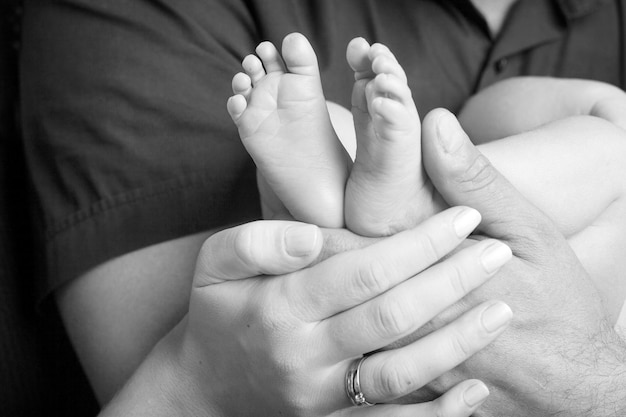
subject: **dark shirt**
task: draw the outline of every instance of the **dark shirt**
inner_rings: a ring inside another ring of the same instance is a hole
[[[484,20],[467,0],[208,0],[58,1],[28,0],[25,24],[22,75],[24,142],[35,191],[34,201],[43,225],[47,274],[41,286],[41,296],[98,264],[132,250],[199,231],[260,217],[254,169],[225,110],[232,75],[240,69],[240,62],[262,39],[279,43],[288,32],[302,31],[312,42],[318,54],[327,98],[348,107],[353,78],[345,61],[345,47],[350,39],[357,36],[389,45],[405,69],[421,116],[439,105],[457,111],[471,94],[501,79],[518,75],[539,75],[594,79],[625,87],[624,1],[620,0],[520,0],[513,8],[499,36],[493,39]]]
[[[53,414],[69,417],[95,415],[98,409],[93,395],[61,325],[54,314],[38,315],[32,295],[36,247],[33,242],[28,200],[29,183],[17,121],[18,84],[17,79],[20,9],[18,1],[8,1],[0,5],[0,416],[21,417],[36,417]]]

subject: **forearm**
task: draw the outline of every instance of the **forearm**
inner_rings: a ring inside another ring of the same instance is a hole
[[[102,404],[107,403],[133,373],[159,340],[171,330],[187,312],[189,295],[197,253],[202,244],[211,233],[201,233],[146,248],[112,260],[90,271],[85,275],[74,280],[57,292],[56,297],[63,320],[75,349],[97,397]]]

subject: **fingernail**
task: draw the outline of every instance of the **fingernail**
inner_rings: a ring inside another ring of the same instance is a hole
[[[464,238],[472,232],[481,221],[481,216],[479,212],[473,209],[466,208],[454,218],[453,225],[455,232],[459,238]]]
[[[510,248],[506,245],[497,241],[485,249],[481,256],[480,262],[487,273],[492,274],[498,270],[507,262],[511,259],[512,253]]]
[[[508,305],[502,302],[496,302],[490,306],[482,313],[481,320],[483,326],[488,332],[492,333],[498,330],[508,323],[511,319],[513,315],[512,311]]]
[[[313,225],[303,224],[301,225],[296,225],[289,227],[285,232],[285,237],[284,235],[286,251],[290,255],[296,257],[303,257],[311,254],[316,247],[319,234],[317,226]]]
[[[465,135],[456,118],[452,113],[447,111],[438,117],[437,124],[437,133],[438,141],[447,153],[453,153],[458,150],[466,139]]]
[[[463,397],[466,404],[470,407],[474,407],[482,403],[489,395],[489,391],[485,384],[479,382],[471,386],[464,392]]]

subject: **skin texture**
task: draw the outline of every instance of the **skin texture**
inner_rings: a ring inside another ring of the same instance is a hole
[[[482,298],[498,293],[511,305],[516,314],[516,319],[509,331],[488,348],[432,385],[431,389],[436,392],[466,374],[476,375],[487,380],[494,393],[477,415],[486,416],[508,415],[541,416],[562,413],[566,415],[621,415],[626,408],[620,394],[624,389],[624,345],[609,324],[594,285],[565,240],[552,223],[539,211],[527,202],[493,167],[470,142],[452,115],[444,111],[432,112],[424,122],[424,152],[427,171],[448,203],[456,204],[461,201],[479,209],[484,216],[479,231],[486,235],[502,239],[513,249],[514,258],[491,283],[479,289],[432,323],[433,329]]]
[[[204,249],[198,264],[203,273],[196,275],[190,310],[189,332],[199,334],[201,329],[208,329],[209,338],[194,341],[197,346],[209,351],[212,358],[223,358],[216,365],[218,374],[225,375],[231,370],[231,376],[222,378],[221,384],[212,386],[227,415],[240,414],[238,396],[243,396],[256,405],[252,415],[257,415],[260,408],[267,415],[276,415],[280,412],[290,415],[326,415],[349,406],[342,384],[349,360],[365,352],[378,349],[401,335],[410,333],[455,298],[481,283],[489,275],[476,260],[489,251],[493,241],[486,242],[487,246],[469,248],[435,269],[423,270],[455,241],[447,230],[450,220],[458,215],[458,207],[416,228],[366,247],[333,256],[309,268],[288,276],[233,281],[233,267],[225,277],[219,263],[206,263],[207,259],[225,259],[231,244],[218,245],[217,254]],[[453,349],[458,343],[447,341],[453,334],[461,334],[472,352],[481,347],[504,328],[499,326],[495,332],[481,331],[474,326],[480,319],[466,317],[441,333],[433,333],[431,340],[423,339],[398,351],[374,354],[363,365],[362,383],[371,389],[365,394],[374,402],[385,401],[403,394],[384,382],[411,366],[417,366],[412,381],[418,387],[471,352],[459,356]],[[435,345],[450,346],[451,350],[435,366],[413,363],[412,357],[430,355]],[[463,286],[449,286],[447,276],[456,281],[456,270],[463,270]],[[441,296],[429,303],[428,289],[436,290]],[[281,264],[271,264],[272,269],[258,272],[280,273]],[[242,386],[241,378],[251,383],[247,390],[236,389]],[[482,314],[488,307],[484,305],[471,314]],[[424,306],[420,311],[414,311],[415,304]],[[273,380],[271,385],[261,382],[268,379]],[[213,317],[208,324],[203,317]],[[317,241],[321,248],[322,239],[320,235]],[[427,249],[432,243],[434,252]],[[250,273],[242,270],[243,277]]]
[[[97,397],[101,404],[106,404],[123,385],[160,339],[170,331],[187,312],[195,262],[199,249],[210,233],[202,233],[142,249],[107,262],[90,271],[80,278],[59,289],[55,294],[59,309],[75,349]]]
[[[622,254],[626,248],[626,238],[620,231],[626,229],[626,143],[616,115],[607,111],[607,103],[626,105],[626,94],[604,83],[579,80],[557,80],[546,77],[517,77],[494,85],[470,99],[462,111],[461,118],[485,154],[518,189],[553,220],[601,291],[600,295],[611,320],[616,321],[626,293],[626,281],[619,278],[626,267]],[[256,56],[247,56],[242,63],[246,72],[233,78],[233,96],[228,102],[229,111],[259,168],[261,197],[264,202],[272,201],[269,218],[324,219],[319,225],[329,225],[342,218],[341,205],[332,207],[322,197],[343,192],[345,177],[331,173],[345,171],[340,158],[329,158],[326,164],[319,165],[318,155],[338,155],[335,147],[329,147],[324,141],[336,142],[325,107],[318,104],[323,99],[315,55],[311,46],[301,34],[286,35],[282,48],[287,68],[296,68],[299,72],[285,72],[285,64],[275,48],[266,41],[258,46]],[[357,143],[356,158],[345,187],[345,222],[348,229],[362,236],[386,236],[411,227],[446,207],[423,170],[420,141],[420,122],[403,70],[389,49],[380,44],[369,45],[363,38],[355,38],[347,47],[347,61],[354,71],[355,80],[352,97],[352,112]],[[266,87],[277,79],[288,81],[289,94]],[[311,129],[312,116],[319,128]],[[310,87],[312,73],[316,90]],[[602,112],[608,119],[596,118]],[[333,198],[336,203],[342,203],[342,198]]]
[[[484,234],[499,236],[513,248],[514,258],[495,278],[454,307],[444,312],[431,322],[428,331],[437,328],[489,294],[504,296],[517,312],[512,327],[488,348],[430,385],[429,390],[418,395],[422,400],[452,385],[466,374],[481,375],[490,387],[492,397],[473,415],[496,416],[506,415],[543,416],[547,415],[622,416],[626,408],[621,394],[626,388],[626,373],[623,356],[624,346],[608,326],[592,285],[564,239],[549,220],[517,192],[469,142],[450,114],[439,110],[425,119],[425,153],[428,157],[427,169],[430,175],[437,176],[442,194],[450,204],[462,201],[479,207],[483,213],[480,231]],[[200,341],[191,329],[200,330],[206,326],[190,326],[186,319],[160,343],[111,406],[109,416],[120,410],[135,410],[134,415],[156,415],[160,412],[175,410],[180,415],[221,415],[229,405],[214,399],[224,392],[212,392],[214,369],[204,348],[192,349]],[[235,260],[217,256],[216,272],[202,278],[200,287],[194,286],[196,302],[207,292],[207,283],[222,281],[224,271],[232,271],[237,278],[252,277],[262,271],[277,273],[277,269],[265,270],[262,264],[299,268],[303,263],[285,263],[285,252],[267,251],[259,257],[258,248],[278,246],[258,245],[254,234],[244,233],[242,250],[228,252],[236,255]],[[320,248],[322,259],[337,252],[349,251],[373,243],[345,232],[324,235],[324,249],[316,239],[311,247]],[[208,241],[204,251],[212,252],[239,240],[240,229],[231,229]],[[353,415],[406,415],[395,409],[393,414],[385,407],[373,407]],[[165,394],[155,399],[150,381],[160,381],[159,388]],[[308,252],[298,245],[305,265],[317,252]],[[155,414],[143,414],[151,405]],[[271,324],[267,329],[284,330]],[[264,232],[262,241],[272,237]],[[243,392],[233,389],[234,396]],[[415,394],[407,400],[416,401]],[[304,409],[299,414],[309,415]]]
[[[350,163],[333,129],[323,94],[315,52],[306,38],[297,32],[286,36],[282,44],[282,56],[270,42],[259,43],[255,55],[247,55],[242,62],[244,72],[236,74],[232,81],[233,96],[228,99],[227,108],[239,132],[242,142],[256,163],[265,218],[292,218],[326,227],[342,227],[345,218],[347,228],[360,235],[374,237],[391,235],[416,224],[440,210],[432,185],[417,161],[421,161],[420,120],[403,70],[390,50],[382,44],[369,45],[363,37],[352,40],[347,47],[347,60],[354,73],[355,81],[352,96],[352,111],[358,144],[354,164]]]
[[[409,332],[492,276],[510,257],[510,250],[492,239],[462,250],[434,268],[426,268],[460,243],[480,219],[474,210],[457,206],[430,219],[418,227],[384,240],[363,239],[348,232],[322,231],[314,226],[290,222],[255,222],[221,232],[207,240],[200,252],[192,290],[189,315],[162,341],[103,415],[115,415],[121,410],[146,410],[138,404],[154,393],[145,383],[147,378],[164,381],[164,394],[156,403],[148,401],[150,412],[215,416],[248,415],[339,415],[360,416],[381,415],[469,416],[484,399],[487,389],[475,379],[462,382],[436,401],[406,406],[390,405],[361,409],[352,408],[343,390],[343,377],[350,361],[365,350],[374,350]],[[364,361],[362,381],[371,400],[381,401],[404,394],[407,388],[387,384],[409,364],[415,367],[412,386],[418,386],[456,365],[497,337],[505,328],[511,317],[510,309],[503,303],[491,301],[480,305],[461,318],[424,339],[399,350],[374,354]],[[430,354],[434,349],[442,353],[442,359],[435,366],[411,359]],[[434,299],[424,288],[434,290],[441,296]],[[183,393],[182,398],[171,394],[178,391]],[[419,311],[412,310],[415,305],[423,306]],[[355,329],[355,319],[362,324]]]
[[[183,277],[175,293],[179,294],[187,294],[191,283],[191,264],[177,263],[180,254],[190,251],[178,251],[176,244],[169,243],[133,253],[126,260],[126,266],[133,264],[131,268],[112,268],[120,263],[119,258],[103,266],[106,272],[109,300],[93,294],[99,294],[99,286],[90,278],[95,271],[91,271],[62,290],[59,299],[68,327],[79,329],[71,331],[84,364],[98,357],[98,366],[87,367],[95,370],[90,376],[97,390],[104,393],[99,396],[106,399],[118,389],[159,339],[180,317],[186,311],[187,299],[185,295],[175,302],[162,302],[172,298],[171,285],[172,275]],[[134,309],[124,310],[122,304],[113,302],[110,307],[100,311],[103,302],[120,299],[125,295],[132,299],[133,294],[152,294],[136,301]],[[130,289],[127,283],[132,281],[129,271],[138,271],[139,279],[135,280]],[[87,318],[84,324],[78,323],[70,318],[75,316]],[[168,265],[180,265],[182,270],[174,270],[162,269]],[[194,258],[199,246],[195,240],[191,246]],[[78,290],[71,288],[80,280],[87,284],[77,284],[82,289]],[[155,304],[159,309],[159,318],[153,317]],[[95,346],[101,346],[102,351],[88,352]],[[606,384],[606,379],[598,379],[600,387]],[[97,382],[101,378],[111,380],[105,383]],[[343,242],[340,246],[350,245],[338,238],[335,240]],[[93,343],[85,343],[82,339],[93,340]],[[105,322],[108,317],[115,326]],[[117,313],[103,316],[99,313]],[[125,341],[123,336],[133,336]],[[144,301],[148,307],[142,307]],[[511,205],[515,209],[515,201]],[[124,349],[119,349],[121,343]],[[134,346],[139,340],[138,347]],[[160,262],[153,262],[156,258]]]
[[[346,185],[345,218],[347,228],[358,234],[366,236],[388,236],[418,223],[440,210],[439,202],[434,198],[436,194],[421,165],[420,119],[403,69],[389,49],[381,44],[370,45],[364,38],[355,38],[347,46],[346,56],[348,63],[354,72],[355,81],[352,94],[352,113],[357,142],[356,158]]]
[[[514,288],[516,283],[518,284],[521,282],[527,284],[519,288],[518,292],[521,293],[531,287],[530,283],[526,282],[522,278],[527,276],[527,273],[524,273],[524,266],[528,267],[530,265],[532,270],[542,270],[546,273],[545,269],[553,268],[546,263],[531,262],[525,264],[523,263],[517,266],[517,269],[512,271],[509,276],[516,279],[509,278],[514,282],[510,286],[506,287],[509,292],[510,288]],[[88,343],[97,348],[100,349],[106,348],[108,341],[101,345],[102,340],[108,339],[107,332],[114,332],[114,338],[120,338],[119,334],[120,326],[104,327],[104,332],[97,338],[92,339],[85,335],[84,336],[84,340]],[[526,367],[523,369],[529,369],[529,375],[519,378],[524,380],[524,382],[541,380],[541,371],[549,367],[553,362],[548,363],[542,364],[542,368],[532,370],[532,367]],[[590,369],[577,370],[575,375],[567,375],[560,383],[564,385],[575,376],[578,376],[582,378],[589,376],[594,379],[594,372],[598,372],[598,370]],[[140,355],[145,355],[149,349],[148,345],[143,346],[131,345],[129,341],[129,351],[120,351],[119,356],[126,355],[130,350],[130,352],[136,353],[137,358],[143,357]],[[434,385],[435,392],[443,392],[447,388],[453,385],[456,379],[447,379],[442,377],[438,382],[439,385]],[[144,327],[143,329],[146,333],[151,332],[149,336],[153,340],[157,340],[162,335],[153,330],[159,330],[151,326],[156,322],[153,317],[148,322],[149,325]],[[539,245],[541,250],[526,255],[529,259],[533,259],[544,256],[545,253],[550,253],[550,247],[544,245],[544,246]],[[88,312],[96,305],[100,302],[102,302],[102,298],[92,299],[93,304],[86,302],[87,298],[84,298],[78,295],[78,299],[81,299],[84,306],[84,311]],[[499,390],[505,398],[511,394],[504,392],[510,388],[510,381],[506,380],[498,385]],[[101,317],[110,317],[110,312],[104,311],[100,311],[94,316],[94,321],[97,325],[93,327],[97,328],[97,326]],[[122,373],[118,374],[113,374],[109,385],[113,387],[116,382],[125,378],[126,374]],[[611,332],[607,333],[603,331],[589,340],[595,341],[598,337],[602,339],[609,340],[611,339]],[[539,300],[543,299],[540,294],[550,294],[550,288],[535,288],[535,290],[538,294],[536,298]],[[124,282],[129,282],[124,279],[124,273],[128,273],[128,270],[133,270],[126,267],[123,267],[116,270],[119,273],[118,277]],[[541,415],[547,405],[540,402],[538,404],[533,406],[538,414]],[[502,401],[497,407],[507,408],[505,407],[519,408],[519,404],[514,406],[509,404],[506,399]],[[154,286],[150,289],[162,288],[165,295],[168,292],[171,281],[167,281],[163,287]],[[545,306],[532,306],[532,308],[526,306],[525,308],[534,312],[542,311],[545,310]],[[101,367],[96,367],[95,372],[101,373],[104,372],[111,372],[111,368]],[[124,302],[121,306],[118,306],[121,310],[115,310],[117,315],[119,312],[121,317],[125,315],[120,313],[130,304]],[[527,335],[518,336],[521,338],[532,338],[532,330],[534,327],[530,324]],[[498,375],[493,375],[488,373],[484,375],[479,373],[483,377],[487,380],[497,379]],[[536,237],[536,239],[552,240],[553,238],[550,233],[546,233],[545,235]],[[150,258],[162,260],[162,258],[156,254],[160,253],[160,249],[157,247],[150,249],[157,251]],[[557,299],[562,293],[562,286],[556,291],[553,290],[552,295]],[[611,355],[615,355],[615,351],[611,353],[609,348],[609,352],[602,353],[602,356],[607,357],[610,362]],[[567,323],[567,320],[562,317],[554,317],[555,322]],[[477,369],[475,373],[473,368],[468,368],[467,375],[476,375],[479,371]],[[433,179],[435,176],[444,178],[447,176],[434,170]],[[529,388],[523,384],[525,383],[520,383],[520,386],[515,388],[523,391]],[[493,292],[489,295],[499,295],[502,288],[498,288],[493,290]],[[486,368],[491,363],[492,359],[486,359],[482,365]],[[542,231],[542,233],[550,229],[545,227],[545,225],[540,225],[537,229]],[[560,335],[557,341],[567,340],[565,336],[557,332],[553,333]],[[560,249],[553,252],[556,253],[566,258],[571,255],[566,253],[560,254]],[[580,346],[582,350],[587,345],[585,341],[578,340]],[[552,274],[553,277],[561,275],[561,278],[563,271],[559,270]],[[99,358],[106,357],[99,349],[97,353]],[[580,274],[585,275],[584,273],[576,272],[576,268],[572,273],[573,277]],[[508,212],[509,208],[508,206],[502,208],[501,212],[503,213]],[[441,183],[441,182],[437,185],[443,189],[445,189],[446,183]],[[151,308],[146,309],[146,315],[150,315],[149,313],[155,304],[152,304]],[[163,269],[154,271],[154,275],[157,275],[163,272]],[[536,352],[536,354],[545,355],[550,352],[543,351],[541,352]],[[557,400],[563,402],[567,402],[567,398],[561,398]],[[579,292],[583,293],[586,291],[583,287],[579,288]],[[530,213],[529,219],[535,218],[535,214]],[[567,344],[567,346],[573,346],[576,341],[573,339],[571,344]],[[588,361],[596,361],[597,359],[591,356]],[[146,293],[146,295],[154,295],[155,293],[151,291]],[[533,399],[527,397],[528,403],[532,403]],[[181,252],[189,254],[189,250],[181,250]],[[596,329],[598,327],[594,325],[590,325],[590,328]],[[133,339],[127,336],[126,336],[121,338],[131,340]],[[564,371],[562,369],[556,369],[556,373]],[[337,240],[333,240],[330,237],[329,241],[337,243]],[[495,399],[489,403],[496,403],[497,399]],[[580,302],[584,304],[586,300],[582,299]],[[459,309],[468,308],[468,306],[463,307],[458,307]],[[524,398],[523,396],[519,395],[515,398]],[[105,269],[104,272],[108,273],[112,272]],[[105,282],[102,280],[97,280],[94,282]],[[519,356],[523,356],[526,352],[522,352]],[[510,230],[515,230],[515,227],[520,227],[517,225]],[[569,360],[571,357],[562,356]],[[180,288],[184,293],[184,286]],[[181,303],[181,312],[184,307]],[[482,367],[479,365],[473,365],[479,368]],[[493,158],[490,154],[490,159],[496,159],[498,158]],[[521,228],[524,233],[526,233],[525,229]],[[532,317],[528,319],[532,322],[533,318]],[[516,274],[522,274],[522,276],[516,276]],[[516,342],[513,346],[519,346]],[[457,317],[455,316],[444,316],[445,317]],[[605,346],[601,344],[599,345],[607,347],[611,344]],[[138,334],[133,333],[133,337]],[[329,253],[333,250],[328,249]],[[547,401],[545,398],[541,401]],[[433,137],[432,133],[429,137]],[[529,221],[529,225],[533,224]],[[563,327],[567,327],[564,323]],[[93,332],[93,328],[89,330]],[[472,362],[469,363],[468,366],[470,366]],[[558,381],[555,385],[559,385]],[[340,246],[346,243],[341,243]],[[81,315],[84,312],[80,311]],[[516,302],[520,303],[518,299]],[[587,335],[590,337],[594,335]],[[580,356],[577,354],[573,356]],[[509,349],[502,349],[508,351],[508,350]],[[432,159],[436,161],[436,158]],[[513,207],[517,207],[515,204]],[[551,260],[547,262],[553,262]],[[155,264],[159,266],[159,263]],[[517,271],[523,271],[521,272],[515,272]],[[525,303],[528,300],[524,300]],[[502,408],[498,408],[499,411]],[[522,306],[525,304],[521,303]],[[434,321],[436,324],[437,320]],[[544,299],[546,303],[548,302]],[[474,305],[470,303],[469,305]],[[128,320],[126,320],[127,324]],[[452,310],[455,311],[459,310]]]
[[[235,75],[232,82],[234,96],[228,100],[227,109],[237,127],[243,144],[258,166],[260,174],[280,200],[284,202],[294,217],[325,227],[343,227],[343,194],[349,166],[349,157],[341,145],[332,127],[322,89],[317,59],[309,42],[301,34],[293,34],[285,37],[282,47],[282,56],[271,42],[263,42],[256,49],[256,55],[247,55],[242,62],[243,72]],[[299,172],[303,167],[307,167],[319,185],[313,192],[301,188]],[[311,204],[316,205],[320,210],[307,210]]]

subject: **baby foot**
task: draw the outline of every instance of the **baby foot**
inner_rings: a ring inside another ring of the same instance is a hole
[[[352,108],[357,139],[356,159],[346,186],[345,203],[345,220],[349,229],[361,235],[370,236],[390,235],[417,224],[435,212],[433,200],[434,194],[433,188],[422,167],[421,152],[421,128],[419,115],[413,101],[404,71],[388,48],[380,44],[369,45],[363,38],[357,38],[350,42],[347,51],[347,61],[356,74],[352,97]]]
[[[333,130],[324,98],[316,56],[311,45],[303,35],[295,33],[285,37],[282,47],[282,58],[272,42],[263,42],[256,49],[256,55],[248,55],[242,62],[244,73],[235,74],[232,84],[234,94],[227,103],[228,112],[238,128],[241,139],[245,147],[254,160],[261,175],[295,219],[327,227],[341,227],[343,223],[343,201],[345,182],[348,174],[349,158]]]

